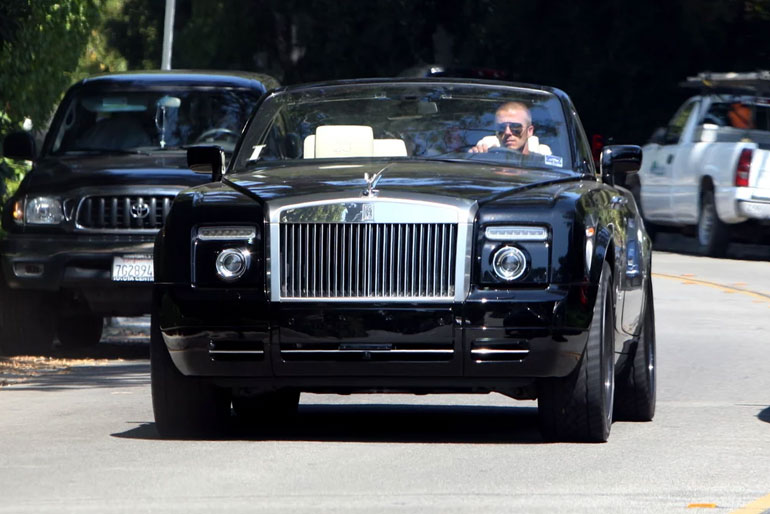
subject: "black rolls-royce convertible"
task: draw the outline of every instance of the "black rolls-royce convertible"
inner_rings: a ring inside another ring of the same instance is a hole
[[[295,412],[301,392],[338,393],[500,393],[516,399],[537,399],[541,431],[546,440],[607,441],[613,420],[651,421],[655,408],[655,342],[650,243],[632,195],[622,185],[641,163],[640,147],[627,145],[605,147],[598,170],[572,102],[564,92],[549,87],[460,79],[382,79],[334,82],[279,88],[262,97],[227,166],[218,146],[189,148],[188,163],[193,170],[212,174],[212,182],[179,193],[156,241],[151,347],[152,395],[157,430],[164,437],[198,436],[218,430],[234,415],[261,424]]]

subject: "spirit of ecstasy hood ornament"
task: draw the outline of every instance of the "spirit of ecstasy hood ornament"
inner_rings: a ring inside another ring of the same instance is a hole
[[[367,187],[362,193],[363,196],[376,196],[379,191],[375,188],[383,173],[387,167],[386,167],[379,171],[380,172],[375,173],[370,176],[368,172],[365,171],[364,178],[367,183]]]

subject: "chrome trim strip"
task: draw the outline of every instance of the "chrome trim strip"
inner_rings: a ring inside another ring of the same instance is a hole
[[[209,350],[209,354],[262,354],[266,353],[262,350],[242,350],[244,351],[236,350]]]
[[[349,303],[369,303],[373,302],[402,303],[446,303],[454,300],[455,296],[427,297],[412,297],[408,296],[394,297],[375,296],[369,297],[364,296],[360,297],[283,297],[277,301],[288,302],[312,302]]]
[[[452,354],[455,351],[451,349],[427,349],[423,350],[417,349],[347,349],[344,350],[336,349],[323,350],[319,349],[282,349],[280,353],[314,353],[318,354],[347,353],[372,353],[395,354],[424,353]]]
[[[376,197],[361,197],[349,194],[342,196],[336,193],[329,193],[274,200],[268,202],[269,223],[289,222],[294,223],[404,223],[414,221],[404,219],[403,208],[407,206],[420,209],[420,223],[439,223],[468,222],[467,215],[476,201],[434,195],[382,192]],[[362,216],[363,204],[374,204],[373,218],[364,220]]]
[[[530,350],[522,349],[494,349],[483,348],[479,349],[474,349],[470,352],[473,354],[485,355],[502,354],[528,354]]]

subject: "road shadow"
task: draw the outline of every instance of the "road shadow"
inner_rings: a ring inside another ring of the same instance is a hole
[[[52,369],[39,368],[29,372],[21,380],[10,385],[14,391],[50,391],[80,389],[107,388],[116,388],[146,386],[150,383],[150,369],[149,362],[145,361],[126,362],[120,361],[107,361],[93,365],[83,365],[79,364]]]
[[[537,408],[531,407],[373,404],[367,405],[301,405],[296,416],[282,422],[267,424],[261,423],[247,424],[234,416],[216,440],[288,441],[370,443],[498,444],[543,444],[537,425]],[[124,432],[112,434],[112,437],[134,439],[161,439],[153,423],[145,423]]]
[[[675,232],[659,232],[656,236],[653,245],[654,250],[677,253],[688,255],[699,256],[703,255],[698,250],[698,245],[697,241],[694,237]],[[723,258],[735,260],[770,261],[770,245],[754,244],[731,242],[728,248],[727,255]]]
[[[758,413],[757,418],[761,421],[768,423],[770,423],[770,406],[769,406]]]
[[[148,342],[142,341],[102,341],[92,346],[81,348],[65,348],[54,344],[52,351],[46,355],[53,358],[66,359],[100,359],[123,360],[144,360],[149,359],[149,346]]]

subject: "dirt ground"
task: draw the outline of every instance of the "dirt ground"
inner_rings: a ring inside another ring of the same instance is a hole
[[[0,387],[22,382],[34,377],[46,374],[67,374],[74,366],[97,366],[124,360],[145,359],[149,358],[149,318],[114,318],[106,323],[101,343],[89,348],[69,349],[62,348],[55,343],[49,355],[43,356],[0,356]]]

